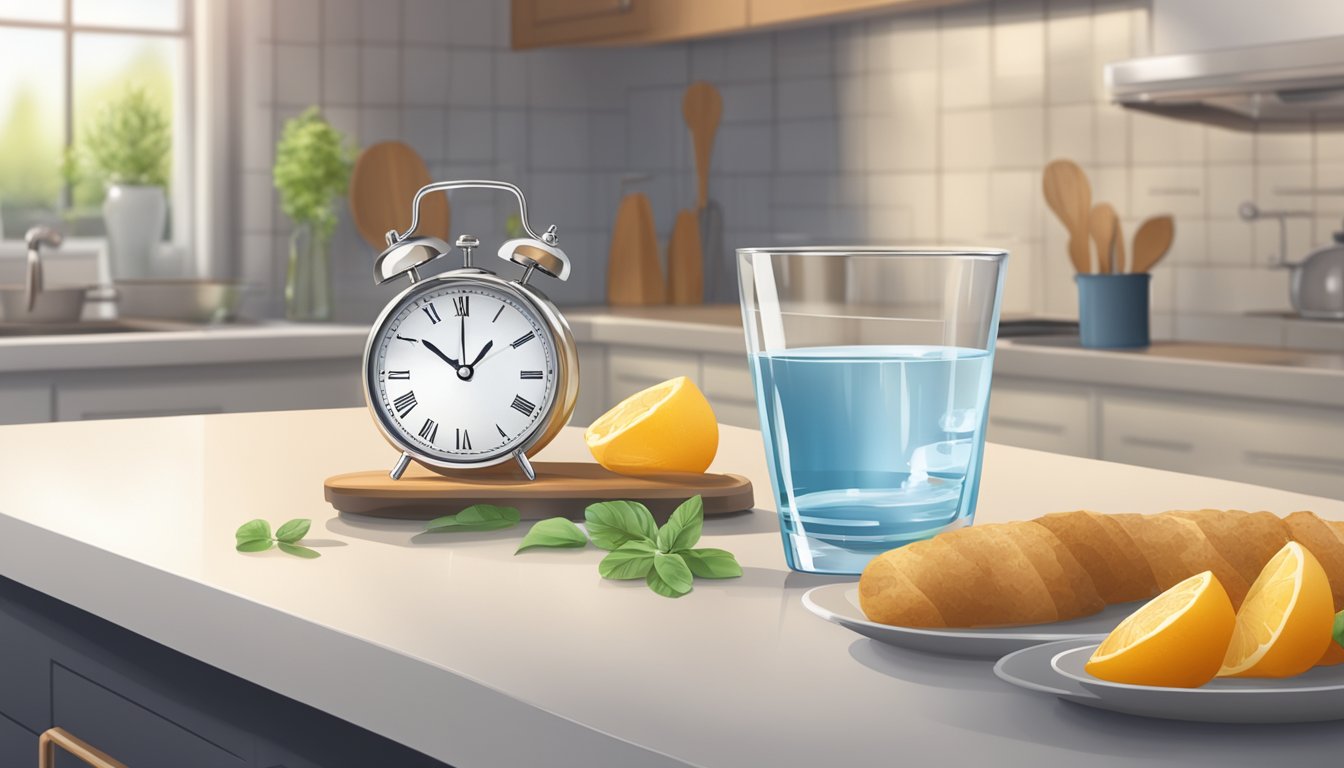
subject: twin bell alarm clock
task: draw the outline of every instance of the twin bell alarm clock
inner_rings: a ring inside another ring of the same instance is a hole
[[[568,422],[576,401],[579,374],[575,344],[569,326],[553,302],[529,282],[539,273],[562,281],[569,277],[570,261],[561,249],[554,224],[539,236],[528,223],[525,197],[517,186],[503,181],[468,180],[431,183],[415,194],[410,227],[404,232],[388,231],[386,249],[376,258],[375,281],[380,284],[406,279],[410,284],[393,298],[374,322],[363,357],[365,400],[381,433],[401,454],[389,475],[399,480],[412,459],[436,473],[482,468],[514,460],[530,482],[536,476],[528,457],[543,448]],[[425,195],[465,189],[504,190],[516,196],[525,237],[509,240],[498,248],[498,258],[522,268],[514,280],[473,264],[473,253],[481,242],[467,233],[456,238],[463,266],[423,279],[418,270],[453,250],[440,238],[414,234],[419,223],[421,201]]]

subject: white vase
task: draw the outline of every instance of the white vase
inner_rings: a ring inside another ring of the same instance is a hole
[[[107,196],[102,207],[108,241],[110,273],[113,280],[143,279],[155,276],[155,258],[158,253],[166,221],[167,205],[164,190],[161,186],[113,185],[108,188]]]

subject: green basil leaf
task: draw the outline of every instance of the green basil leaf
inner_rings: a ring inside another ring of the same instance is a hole
[[[517,509],[486,504],[477,504],[469,507],[454,515],[443,516],[430,521],[426,525],[426,532],[465,532],[488,531],[512,527],[520,522],[520,514]]]
[[[693,581],[693,575],[682,556],[678,554],[657,554],[654,561],[654,569],[665,583],[682,593],[690,591]]]
[[[645,578],[654,568],[655,551],[653,544],[644,540],[631,540],[612,551],[599,563],[599,573],[603,578],[621,580]]]
[[[649,588],[662,596],[674,598],[682,596],[691,590],[692,575],[679,554],[656,554],[654,562],[654,566],[646,576],[646,583]]]
[[[310,519],[293,519],[282,525],[275,533],[275,538],[281,542],[293,543],[302,539],[309,531],[311,523]]]
[[[238,528],[235,534],[237,543],[241,545],[246,542],[271,539],[271,529],[269,524],[266,520],[260,519],[255,519],[245,523]]]
[[[569,519],[562,517],[555,517],[535,523],[524,537],[515,554],[534,547],[563,548],[580,548],[586,546],[588,539],[581,529]]]
[[[1332,634],[1335,643],[1344,647],[1344,611],[1340,611],[1335,617]]]
[[[595,545],[605,550],[616,550],[628,541],[643,539],[653,542],[657,535],[657,525],[648,509],[641,503],[629,501],[609,501],[596,503],[586,508],[585,512],[588,534]]]
[[[314,559],[320,557],[320,553],[310,548],[282,541],[278,542],[279,549],[285,553],[307,559]]]
[[[679,553],[686,563],[693,575],[700,578],[715,579],[722,579],[738,577],[742,576],[743,571],[732,553],[717,548],[702,548],[684,551]]]
[[[270,538],[258,539],[240,542],[236,545],[236,549],[241,552],[260,552],[268,550],[275,544]]]
[[[657,542],[659,550],[666,553],[680,552],[691,549],[701,537],[703,525],[703,503],[701,495],[697,495],[685,501],[673,512],[668,521],[657,533]]]

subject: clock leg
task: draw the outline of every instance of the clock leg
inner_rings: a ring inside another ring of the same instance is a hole
[[[534,481],[536,478],[536,473],[525,454],[521,451],[517,451],[514,455],[516,460],[524,474],[529,481]]]
[[[391,479],[396,480],[400,479],[408,466],[412,458],[409,453],[403,452],[390,472]]]

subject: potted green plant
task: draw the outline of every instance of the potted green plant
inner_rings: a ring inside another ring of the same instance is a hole
[[[337,224],[336,203],[346,192],[354,160],[354,149],[346,144],[346,137],[327,122],[316,107],[311,107],[298,117],[286,121],[277,146],[273,177],[283,211],[295,224],[290,236],[290,249],[285,291],[287,317],[292,320],[317,321],[329,319],[331,314],[330,241]]]
[[[166,188],[172,143],[169,118],[142,87],[130,87],[119,96],[104,104],[85,128],[80,143],[69,155],[66,173],[71,180],[86,179],[106,187],[103,214],[108,241],[109,265],[114,279],[149,278],[153,272],[153,261],[164,233],[167,211]]]

